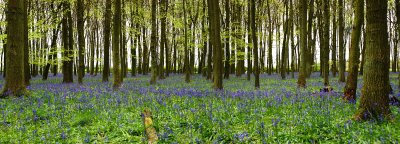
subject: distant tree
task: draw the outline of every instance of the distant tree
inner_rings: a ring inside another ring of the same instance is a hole
[[[113,55],[113,79],[114,77],[113,87],[114,89],[118,89],[121,87],[122,83],[122,79],[120,69],[120,45],[121,27],[121,0],[115,0],[115,10],[114,17],[113,30],[114,28],[113,35],[113,41],[112,39],[113,45],[112,53]]]
[[[3,88],[2,96],[8,96],[10,95],[15,96],[19,96],[25,93],[26,89],[25,81],[24,64],[24,49],[25,45],[24,40],[28,40],[24,38],[24,6],[25,0],[10,0],[7,4],[8,11],[7,14],[7,40],[6,55],[7,61],[6,70],[5,68],[7,74],[5,78],[5,84]]]
[[[219,90],[223,89],[223,83],[222,79],[223,79],[222,71],[223,67],[222,58],[222,48],[220,32],[221,32],[220,27],[220,15],[219,0],[208,0],[208,12],[210,25],[210,29],[209,34],[210,34],[210,38],[213,48],[213,72],[214,84],[214,88]]]
[[[103,82],[107,82],[110,74],[110,49],[109,51],[110,45],[111,21],[110,22],[111,16],[111,7],[112,3],[111,0],[106,0],[106,7],[104,17],[104,55],[103,71],[102,80]]]
[[[301,56],[300,73],[298,79],[298,86],[302,88],[306,87],[306,69],[307,61],[306,63],[307,56],[305,52],[306,52],[307,40],[307,30],[306,32],[307,24],[307,1],[305,0],[300,0],[299,4],[300,6],[300,46],[300,50]]]
[[[348,101],[355,102],[356,98],[357,83],[360,58],[360,51],[361,29],[364,22],[364,0],[355,0],[354,2],[353,0],[354,16],[355,14],[354,19],[353,28],[351,36],[350,56],[349,59],[349,73],[347,77],[347,80],[344,93],[344,99]]]
[[[385,118],[389,116],[391,112],[389,105],[389,93],[390,89],[389,80],[390,51],[388,40],[387,11],[388,5],[387,1],[381,0],[366,0],[367,13],[366,16],[367,23],[366,24],[366,50],[365,52],[366,56],[365,69],[363,77],[364,81],[364,84],[362,88],[362,93],[358,110],[355,116],[355,120],[364,120]]]
[[[150,84],[156,84],[157,78],[158,63],[157,62],[158,58],[157,49],[157,23],[156,17],[157,13],[157,0],[152,0],[151,7],[151,32],[152,30],[151,37],[151,43],[150,47],[151,57],[151,77]]]

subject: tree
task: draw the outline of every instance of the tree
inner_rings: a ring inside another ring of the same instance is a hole
[[[338,37],[339,41],[339,81],[341,82],[345,82],[345,71],[346,67],[345,56],[345,52],[344,35],[344,15],[343,10],[344,12],[343,0],[339,0],[338,8],[339,14],[338,19],[339,25],[339,29],[338,33],[339,33]]]
[[[114,28],[113,35],[113,41],[112,39],[113,45],[112,53],[113,55],[113,79],[114,77],[113,87],[114,89],[118,89],[120,88],[122,84],[122,80],[120,70],[120,45],[121,27],[121,0],[115,0],[115,10],[114,19],[113,30]]]
[[[111,21],[110,23],[111,15],[111,0],[106,0],[106,8],[104,16],[104,60],[103,69],[102,80],[103,82],[107,82],[110,74],[110,61],[109,63],[110,57],[110,51],[109,49],[110,45]]]
[[[254,64],[254,69],[255,83],[255,87],[258,89],[260,87],[259,78],[260,70],[259,72],[258,57],[258,45],[256,32],[255,13],[256,13],[255,0],[251,0],[251,21],[251,29],[253,46]]]
[[[306,85],[306,66],[307,62],[306,61],[307,57],[306,53],[307,39],[307,33],[306,29],[307,25],[307,1],[305,0],[300,0],[299,4],[300,6],[300,48],[301,58],[300,71],[298,79],[298,83],[297,81],[299,87],[304,88]]]
[[[81,84],[83,83],[83,77],[85,72],[84,57],[85,42],[84,31],[84,0],[78,0],[77,3],[77,21],[78,39],[78,59],[79,63],[78,74],[78,83]],[[94,45],[94,43],[91,44]]]
[[[164,55],[164,51],[167,52],[167,46],[168,48],[167,41],[166,26],[167,20],[167,16],[168,4],[168,0],[163,0],[161,1],[162,5],[161,7],[162,11],[161,24],[161,36],[160,53],[160,60],[159,71],[160,69],[159,75],[160,73],[159,78],[161,79],[165,79],[164,72],[164,62],[165,60]]]
[[[225,11],[226,15],[225,22],[226,35],[225,36],[225,64],[224,77],[225,79],[229,79],[230,71],[231,70],[230,65],[231,65],[230,62],[230,2],[229,0],[225,0]]]
[[[189,57],[188,46],[188,38],[187,33],[188,29],[187,26],[187,22],[186,5],[186,0],[183,0],[183,4],[184,20],[184,40],[185,38],[184,43],[184,64],[185,78],[185,82],[188,83],[190,82],[190,68],[189,59],[188,55]]]
[[[63,54],[64,59],[63,62],[63,83],[73,83],[73,37],[72,20],[70,4],[68,1],[64,1],[66,2],[63,2],[64,10],[64,14],[62,22],[63,34],[62,33],[63,41],[63,45],[64,49]]]
[[[333,76],[336,77],[337,71],[337,58],[336,60],[337,54],[337,31],[336,14],[336,10],[337,0],[334,0],[332,4],[332,10],[333,12],[332,17],[333,15],[332,22],[333,26],[332,39],[332,68],[331,68]]]
[[[24,63],[24,50],[25,45],[24,40],[26,40],[23,35],[24,31],[24,6],[25,0],[10,0],[7,5],[8,9],[7,14],[7,39],[6,56],[7,60],[6,71],[5,85],[3,89],[2,96],[6,96],[10,95],[15,96],[20,96],[26,92],[25,82]]]
[[[157,51],[156,53],[157,45],[157,29],[156,18],[157,4],[157,0],[152,0],[151,7],[151,32],[152,30],[151,37],[151,43],[150,47],[151,55],[151,77],[150,84],[156,84],[157,78],[157,71],[158,67],[157,60]]]
[[[31,77],[30,75],[29,58],[29,47],[28,40],[29,42],[28,35],[29,37],[28,20],[28,1],[24,1],[23,4],[23,16],[24,34],[24,41],[23,39],[24,45],[24,76],[25,85],[28,86],[30,85],[30,81]]]
[[[355,116],[355,120],[361,120],[376,119],[385,118],[390,115],[391,112],[389,106],[389,93],[390,89],[389,80],[390,51],[388,40],[387,11],[388,5],[387,1],[381,0],[366,0],[367,11],[366,18],[367,21],[366,26],[366,52],[365,50],[366,57],[364,75],[363,74],[364,84],[362,89],[362,93],[358,110]]]
[[[354,14],[355,14],[353,28],[351,38],[350,54],[349,61],[349,73],[347,77],[347,80],[344,93],[344,99],[351,102],[355,102],[356,98],[357,83],[360,58],[360,48],[361,30],[364,20],[364,0],[355,0],[354,2],[353,0]]]
[[[329,51],[330,53],[329,44],[330,40],[329,39],[330,19],[330,12],[329,1],[324,1],[324,6],[323,10],[324,16],[323,29],[323,38],[324,40],[322,42],[323,47],[321,47],[323,55],[322,57],[323,61],[322,66],[323,64],[323,71],[324,85],[327,86],[329,85]]]
[[[220,31],[220,15],[219,0],[208,0],[208,13],[209,17],[210,29],[209,33],[211,42],[213,47],[213,66],[214,88],[219,90],[223,89],[223,83],[222,79],[223,79],[222,71],[223,67],[222,60],[222,51]]]

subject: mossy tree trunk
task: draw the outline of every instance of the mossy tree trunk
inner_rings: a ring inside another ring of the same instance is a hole
[[[77,3],[77,21],[78,39],[78,62],[79,60],[78,69],[78,83],[81,84],[83,83],[83,77],[85,72],[84,57],[85,46],[84,27],[84,0],[78,0]],[[93,67],[92,61],[91,63],[91,67]],[[92,52],[93,54],[94,48],[94,47],[93,47]],[[90,44],[93,46],[94,45],[94,43]],[[92,72],[91,70],[91,74],[93,74]]]
[[[151,32],[152,30],[151,37],[150,51],[151,53],[151,75],[150,84],[156,84],[158,72],[157,73],[158,68],[157,59],[158,61],[157,52],[157,39],[158,41],[157,34],[157,21],[156,17],[157,5],[157,0],[152,0],[151,5]]]
[[[121,26],[121,0],[115,0],[115,10],[113,28],[113,37],[112,44],[113,50],[112,48],[113,64],[113,79],[114,77],[113,87],[114,89],[118,89],[121,87],[122,83],[122,79],[120,69],[121,66],[120,61],[120,46]]]
[[[306,62],[307,57],[306,53],[307,39],[307,1],[305,0],[300,0],[299,4],[300,6],[300,51],[301,55],[300,66],[300,71],[298,79],[298,83],[297,81],[299,87],[304,88],[306,87],[306,79],[307,73],[306,69],[307,61]]]
[[[366,28],[366,52],[365,50],[366,57],[364,75],[363,74],[364,84],[362,89],[362,93],[359,106],[358,111],[355,116],[355,120],[361,120],[378,119],[385,118],[390,115],[389,100],[389,93],[390,89],[389,84],[389,76],[390,50],[388,40],[387,13],[388,4],[386,0],[366,0],[367,10],[366,21],[367,19]]]
[[[5,78],[5,84],[2,95],[5,96],[11,95],[15,96],[19,96],[25,93],[26,89],[25,81],[24,64],[24,49],[25,45],[24,40],[28,40],[24,36],[24,6],[25,0],[9,0],[7,6],[8,10],[6,14],[7,14],[7,39],[6,56],[7,60],[6,71],[7,74]]]
[[[347,77],[347,80],[344,93],[344,99],[350,102],[355,102],[356,98],[357,83],[360,58],[360,46],[361,34],[361,30],[364,20],[364,0],[356,0],[354,1],[353,2],[354,15],[353,31],[352,29],[351,40],[350,52],[349,61],[349,73]]]
[[[323,62],[323,71],[324,83],[327,87],[329,84],[329,59],[330,47],[329,49],[330,42],[329,38],[330,39],[329,35],[330,31],[330,5],[329,1],[324,1],[324,7],[323,11],[324,15],[323,30],[324,39],[323,44],[323,54],[322,58],[324,59]]]

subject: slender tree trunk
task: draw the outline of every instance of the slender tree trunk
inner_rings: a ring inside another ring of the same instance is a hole
[[[324,81],[324,85],[328,86],[329,84],[329,57],[330,47],[329,49],[330,42],[329,38],[330,39],[329,35],[330,31],[330,5],[329,1],[324,1],[324,23],[323,21],[324,25],[323,35],[324,33],[323,50],[324,54],[322,58],[324,59],[323,63],[324,67],[323,72]]]
[[[348,75],[344,93],[344,99],[350,102],[355,102],[356,100],[357,81],[358,77],[359,60],[360,54],[360,48],[359,48],[361,36],[361,30],[364,20],[364,0],[355,0],[353,5],[354,7],[354,15],[355,13],[353,28],[351,38],[350,54],[349,61],[349,73]]]
[[[247,80],[250,81],[251,79],[251,74],[253,73],[252,70],[253,70],[251,58],[251,54],[252,50],[251,45],[252,41],[251,30],[251,15],[250,17],[251,13],[251,9],[250,7],[251,5],[249,1],[248,3],[248,22],[247,26],[248,30],[248,36],[247,34],[248,39],[247,52]]]
[[[29,46],[28,41],[29,41],[28,37],[29,33],[28,24],[28,1],[26,0],[23,3],[23,16],[24,34],[24,69],[24,77],[25,85],[28,86],[30,85],[30,81],[31,77],[30,76],[29,59]]]
[[[313,28],[314,10],[314,0],[310,0],[309,8],[309,12],[308,16],[309,18],[307,24],[308,22],[308,29],[307,40],[308,40],[306,52],[306,77],[308,78],[311,76],[314,63],[313,47],[312,48],[313,44],[312,38],[313,32]]]
[[[336,66],[337,62],[337,33],[336,10],[337,1],[335,0],[334,0],[332,6],[332,10],[333,12],[332,17],[333,15],[332,21],[333,27],[332,46],[332,66],[331,70],[334,77],[336,77],[337,71],[337,64]]]
[[[112,47],[113,47],[112,51],[113,59],[113,79],[114,77],[113,87],[115,90],[120,88],[122,84],[121,74],[120,69],[120,45],[121,27],[121,0],[115,0],[115,10],[113,27],[114,31],[113,32],[113,38],[112,43],[113,41]]]
[[[364,81],[360,103],[358,107],[358,111],[355,116],[355,120],[379,119],[386,118],[390,115],[389,98],[390,85],[389,84],[389,74],[390,54],[390,50],[388,42],[387,12],[388,5],[387,1],[379,0],[366,0],[367,10],[367,15],[366,36],[367,40],[366,51],[366,61],[365,65],[366,69],[363,77]]]
[[[344,35],[344,11],[343,13],[344,5],[343,0],[339,0],[338,8],[339,12],[338,23],[339,21],[339,37],[338,35],[339,41],[339,81],[341,82],[345,82],[345,52]]]
[[[111,0],[106,0],[106,8],[104,18],[104,61],[103,68],[102,81],[104,82],[108,82],[108,80],[110,73],[110,49],[109,51],[110,46],[111,22],[110,23],[111,15]]]
[[[230,71],[231,70],[230,67],[230,34],[230,2],[229,0],[225,0],[225,11],[226,15],[225,22],[225,29],[226,33],[225,38],[225,64],[224,77],[225,79],[229,79]]]
[[[185,39],[184,44],[185,49],[184,50],[184,64],[185,78],[185,82],[188,83],[190,82],[190,69],[189,58],[188,45],[188,41],[187,30],[188,32],[187,26],[187,22],[186,5],[186,0],[184,0],[183,3],[184,19],[184,26],[185,24],[184,35]]]
[[[157,47],[157,31],[156,16],[157,4],[157,0],[152,0],[151,7],[152,12],[151,15],[152,28],[151,39],[151,44],[150,48],[151,54],[151,77],[150,84],[154,85],[155,83],[156,85],[157,77],[157,73],[158,75],[157,68],[158,70],[157,57],[157,51],[156,53]]]
[[[254,62],[254,67],[255,73],[254,71],[255,79],[255,85],[256,89],[258,89],[260,88],[259,75],[260,74],[258,62],[258,45],[256,31],[255,14],[257,10],[256,9],[255,5],[255,0],[251,0],[251,26],[252,36],[253,44]]]
[[[300,73],[298,79],[298,86],[302,88],[305,88],[306,86],[306,78],[307,74],[306,67],[307,63],[306,59],[307,57],[306,53],[307,39],[307,33],[306,29],[307,25],[307,1],[305,0],[300,0],[299,4],[300,6],[300,50],[301,56]]]
[[[77,3],[77,22],[78,38],[78,42],[79,46],[78,51],[79,60],[78,77],[78,83],[81,84],[83,83],[83,76],[85,72],[84,57],[85,42],[84,31],[84,1],[82,0],[78,0]],[[94,48],[93,46],[92,50],[92,52]],[[93,45],[93,44],[94,43],[90,44]]]
[[[268,44],[268,66],[269,64],[268,69],[268,75],[271,75],[273,71],[273,64],[272,47],[272,43],[273,43],[272,39],[273,33],[271,13],[271,8],[269,0],[267,0],[268,14],[269,23],[269,27],[268,30],[269,28]]]

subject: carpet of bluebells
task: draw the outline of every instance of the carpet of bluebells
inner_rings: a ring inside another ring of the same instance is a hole
[[[48,81],[43,81],[39,78],[33,78],[29,88],[30,96],[15,98],[0,99],[0,143],[145,143],[145,136],[141,113],[146,107],[152,111],[154,121],[154,125],[159,137],[159,143],[308,143],[400,143],[400,109],[392,106],[393,119],[389,121],[378,121],[356,122],[351,120],[352,116],[356,111],[357,105],[343,102],[340,98],[344,83],[337,83],[337,78],[331,78],[331,84],[336,92],[326,93],[319,92],[323,85],[320,75],[316,73],[308,81],[306,89],[297,89],[296,79],[281,80],[279,76],[275,75],[271,76],[261,75],[261,90],[254,90],[253,81],[247,81],[244,76],[240,78],[232,76],[229,80],[224,80],[224,91],[213,91],[211,82],[200,76],[193,76],[190,84],[185,83],[182,75],[173,75],[164,80],[159,80],[157,85],[149,86],[149,76],[143,76],[131,77],[124,79],[124,84],[120,91],[113,91],[111,83],[103,83],[100,76],[86,76],[82,86],[75,84],[61,84],[62,76],[50,77]],[[391,74],[392,85],[397,84],[397,74]],[[395,92],[398,93],[397,86],[393,86]],[[0,83],[5,83],[1,78]],[[359,87],[363,86],[361,81]]]

